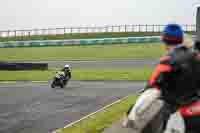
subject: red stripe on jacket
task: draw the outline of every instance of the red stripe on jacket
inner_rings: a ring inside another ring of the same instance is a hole
[[[173,69],[172,68],[170,65],[164,64],[158,64],[153,72],[149,81],[149,84],[154,87],[158,89],[160,89],[160,88],[157,84],[156,86],[156,81],[160,74],[164,72],[169,72]]]

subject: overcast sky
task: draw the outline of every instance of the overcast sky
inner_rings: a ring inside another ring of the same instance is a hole
[[[17,29],[45,28],[52,27],[59,27],[82,26],[109,25],[132,24],[165,24],[169,22],[175,22],[183,24],[195,24],[195,5],[200,0],[0,0],[0,30]]]

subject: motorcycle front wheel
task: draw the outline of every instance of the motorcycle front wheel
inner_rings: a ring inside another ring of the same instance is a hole
[[[51,84],[51,88],[55,88],[56,86],[56,79],[53,79],[52,83]]]
[[[51,87],[51,88],[55,88],[55,86],[52,82]]]

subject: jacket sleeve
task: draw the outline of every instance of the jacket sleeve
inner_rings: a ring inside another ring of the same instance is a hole
[[[159,89],[161,88],[159,84],[160,81],[163,74],[166,73],[170,73],[172,70],[172,66],[170,64],[164,63],[159,63],[154,70],[152,74],[153,75],[151,75],[146,88],[154,88]]]

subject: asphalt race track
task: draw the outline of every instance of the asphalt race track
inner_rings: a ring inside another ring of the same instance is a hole
[[[50,132],[58,128],[61,128],[70,123],[80,119],[81,118],[123,97],[136,92],[143,88],[144,84],[143,82],[118,81],[97,81],[93,82],[87,81],[71,81],[66,88],[62,89],[57,88],[55,89],[50,88],[50,83],[42,83],[20,82],[12,84],[0,84],[0,107],[1,105],[0,114],[0,133],[44,133]],[[112,61],[40,61],[40,62],[45,62],[49,64],[49,68],[62,68],[66,64],[70,64],[72,67],[72,69],[81,68],[127,68],[147,66],[154,66],[157,62],[154,60],[114,60]]]
[[[145,86],[143,82],[120,81],[97,81],[93,82],[87,81],[71,81],[68,85],[68,87],[63,89],[55,88],[54,89],[50,88],[49,83],[42,83],[20,82],[9,84],[0,84],[0,107],[1,105],[0,114],[0,133],[44,133],[50,132],[58,128],[64,127],[66,125],[81,118],[86,115],[98,110],[104,106],[132,93],[135,93]]]

